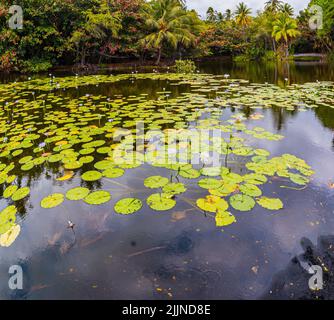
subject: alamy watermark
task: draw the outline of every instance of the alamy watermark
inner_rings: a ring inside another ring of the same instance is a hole
[[[319,30],[323,29],[323,9],[322,7],[317,5],[314,5],[309,8],[309,11],[312,15],[309,21],[309,26],[311,30]]]
[[[19,30],[23,29],[23,10],[21,6],[16,5],[12,5],[9,9],[9,13],[12,15],[9,20],[8,23],[9,28],[13,30],[19,29]]]
[[[9,269],[8,274],[9,272],[10,277],[8,283],[8,285],[9,289],[14,290],[22,290],[23,288],[23,271],[21,266],[19,265],[12,265]]]

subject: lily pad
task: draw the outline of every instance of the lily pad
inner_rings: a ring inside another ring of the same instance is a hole
[[[96,181],[102,178],[102,173],[101,173],[97,171],[88,171],[81,175],[82,180],[90,182],[95,181]]]
[[[144,181],[144,185],[148,188],[154,189],[163,187],[164,186],[169,182],[169,179],[165,177],[159,176],[153,176],[146,178]]]
[[[89,194],[89,195],[84,198],[84,200],[87,204],[94,205],[100,205],[110,201],[111,197],[110,193],[106,191],[96,191]]]
[[[3,197],[7,199],[8,198],[9,198],[18,190],[18,186],[14,185],[12,186],[10,186],[5,189],[3,193]]]
[[[111,168],[106,170],[102,173],[104,177],[109,178],[117,178],[123,176],[125,172],[123,169],[119,168]]]
[[[275,198],[261,197],[261,198],[257,200],[258,204],[263,207],[269,210],[279,210],[283,208],[284,206],[281,200],[277,198]]]
[[[176,195],[186,192],[187,189],[183,183],[168,183],[163,187],[163,191],[165,194]]]
[[[24,187],[19,189],[12,195],[12,200],[14,201],[18,201],[23,199],[29,195],[30,193],[30,188],[28,187]]]
[[[176,205],[176,201],[172,199],[168,196],[164,194],[156,193],[157,194],[153,194],[147,198],[147,203],[150,208],[157,211],[166,211],[171,209]]]
[[[17,209],[15,206],[12,205],[7,207],[0,212],[0,234],[3,234],[7,232],[11,227],[15,225]]]
[[[256,203],[252,197],[245,195],[238,194],[236,195],[231,196],[229,200],[232,207],[237,210],[240,211],[249,211],[253,209]]]
[[[244,184],[239,186],[240,191],[244,194],[253,197],[257,197],[262,195],[262,191],[256,185],[248,184]]]
[[[234,216],[228,212],[219,210],[216,214],[215,219],[217,228],[218,227],[222,227],[230,225],[236,222],[236,220],[235,216]]]
[[[64,200],[64,195],[59,193],[55,193],[48,196],[41,201],[41,207],[45,209],[49,209],[54,208],[62,204]]]
[[[214,213],[218,211],[218,210],[225,211],[228,209],[228,203],[223,199],[217,196],[211,195],[209,195],[205,197],[207,198],[201,198],[196,201],[197,206],[204,211],[208,212],[212,212]]]
[[[132,214],[138,211],[142,208],[142,201],[138,199],[134,198],[125,198],[120,200],[115,204],[114,209],[116,213],[125,215]]]
[[[81,200],[88,196],[88,195],[90,192],[91,191],[87,188],[79,187],[75,187],[77,188],[70,189],[66,194],[66,198],[69,200],[76,201]]]
[[[21,229],[19,225],[13,225],[8,231],[0,235],[0,246],[4,247],[8,247],[12,245],[18,236],[21,230]]]

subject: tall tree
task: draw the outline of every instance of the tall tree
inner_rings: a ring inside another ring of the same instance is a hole
[[[278,18],[274,23],[274,25],[272,35],[277,42],[280,43],[284,50],[285,55],[286,59],[289,55],[289,47],[290,41],[300,35],[300,30],[299,32],[296,20],[289,17],[285,14],[281,14]]]
[[[197,35],[198,35],[202,28],[202,23],[195,11],[187,11],[182,5],[179,0],[155,0],[151,2],[146,14],[147,15],[146,26],[151,32],[141,40],[145,48],[153,48],[157,50],[157,64],[160,64],[162,53],[164,46],[168,45],[176,50],[179,45],[182,45],[186,47],[195,43]]]
[[[294,11],[293,7],[289,4],[287,3],[285,3],[280,6],[280,10],[282,13],[287,15],[291,17],[294,15]]]
[[[281,4],[282,6],[282,1],[278,0],[270,0],[265,3],[265,10],[270,12],[273,13],[277,13],[280,9]]]
[[[250,18],[251,10],[252,9],[248,8],[246,4],[242,2],[243,3],[239,3],[236,9],[235,14],[235,18],[237,25],[241,26],[242,27],[248,26],[251,22],[251,16]]]

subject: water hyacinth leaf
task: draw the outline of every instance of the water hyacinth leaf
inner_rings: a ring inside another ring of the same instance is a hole
[[[88,195],[90,192],[91,191],[87,188],[79,187],[75,187],[77,188],[70,189],[66,194],[66,198],[69,200],[76,201],[81,200],[88,196]]]
[[[24,187],[22,188],[21,188],[14,192],[14,193],[11,198],[12,198],[13,201],[18,201],[23,199],[27,197],[30,193],[30,188],[28,187]]]
[[[252,197],[245,195],[238,194],[236,195],[231,196],[229,200],[231,205],[235,210],[242,211],[249,211],[253,209],[255,205],[256,204],[254,199]]]
[[[45,209],[49,209],[54,208],[60,205],[64,202],[64,195],[59,193],[54,193],[44,198],[41,202],[41,207]]]
[[[277,198],[260,197],[257,201],[258,204],[264,208],[270,210],[279,210],[283,208],[284,206],[281,200]]]
[[[209,195],[204,198],[197,199],[196,203],[198,207],[204,211],[214,213],[218,211],[216,210],[226,211],[228,208],[228,203],[223,199],[217,196],[211,195]]]
[[[81,179],[85,181],[91,182],[96,181],[102,178],[102,173],[101,173],[97,171],[91,170],[93,171],[88,171],[83,174],[82,173]]]
[[[144,180],[144,183],[145,187],[153,189],[160,188],[166,185],[169,181],[169,179],[165,177],[159,176],[150,176]]]
[[[150,208],[156,211],[166,211],[171,209],[176,205],[176,201],[170,198],[169,195],[162,194],[160,193],[155,193],[157,194],[153,194],[146,199],[147,203]]]
[[[84,198],[84,202],[85,202],[90,205],[100,205],[110,201],[111,197],[110,193],[106,191],[96,191],[89,194],[89,195]]]
[[[120,200],[115,204],[114,209],[116,213],[125,215],[132,214],[138,211],[142,208],[142,204],[143,205],[141,200],[134,198],[125,198]]]
[[[0,235],[0,246],[4,247],[8,247],[12,245],[20,233],[21,229],[19,225],[13,225],[8,231]]]
[[[228,226],[236,222],[236,220],[235,216],[234,216],[228,212],[219,210],[219,212],[218,210],[215,217],[216,225],[217,227],[221,227]]]

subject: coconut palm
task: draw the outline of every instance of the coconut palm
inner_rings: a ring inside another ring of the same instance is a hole
[[[278,0],[270,0],[265,3],[265,10],[270,12],[273,13],[277,13],[279,11],[282,4],[282,1]]]
[[[298,28],[296,20],[290,17],[285,14],[281,14],[274,23],[272,34],[272,36],[275,40],[276,42],[281,43],[284,49],[286,57],[288,57],[289,53],[289,44],[292,39],[297,37],[300,33],[300,31],[296,28]]]
[[[246,4],[242,2],[243,3],[239,3],[236,9],[235,13],[235,17],[236,23],[240,26],[244,27],[247,26],[251,23],[251,19],[250,15],[251,13],[251,9],[247,7],[247,5]]]
[[[293,8],[290,4],[286,3],[285,3],[280,6],[280,11],[284,14],[288,15],[288,16],[292,17],[294,13],[294,9]]]
[[[186,47],[191,45],[195,42],[197,34],[201,31],[202,24],[197,14],[193,11],[187,11],[179,0],[156,0],[151,2],[146,13],[147,18],[146,20],[146,24],[150,32],[142,41],[142,44],[147,48],[153,48],[157,50],[157,64],[159,64],[161,59],[163,47],[168,44],[173,48],[177,49],[178,45],[182,45]]]

